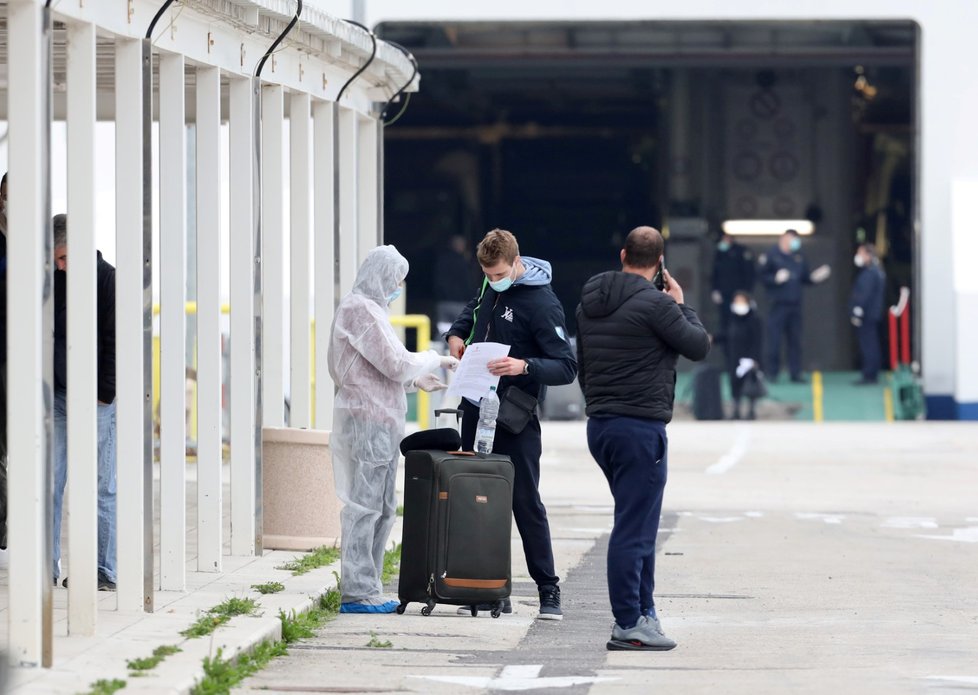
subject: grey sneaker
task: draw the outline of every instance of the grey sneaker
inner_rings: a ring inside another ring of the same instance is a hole
[[[539,591],[540,601],[540,609],[537,618],[543,620],[562,620],[563,615],[561,609],[560,588],[555,585],[541,586]]]
[[[664,651],[671,650],[676,646],[676,642],[665,636],[657,619],[642,616],[634,627],[626,630],[621,628],[617,623],[613,626],[611,638],[607,644],[607,650],[645,650]]]

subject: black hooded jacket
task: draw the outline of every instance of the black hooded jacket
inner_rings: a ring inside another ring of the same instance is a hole
[[[710,351],[710,337],[694,311],[686,305],[679,305],[667,294],[658,290],[644,277],[631,273],[609,271],[592,277],[584,286],[581,303],[577,310],[578,336],[578,379],[585,396],[587,416],[628,416],[668,422],[672,419],[676,376],[675,367],[680,354],[692,360],[703,360]]]
[[[97,397],[101,403],[110,403],[114,401],[116,393],[115,290],[115,268],[103,259],[101,252],[97,252],[96,284],[97,294],[97,366],[98,370]],[[60,393],[65,393],[67,389],[67,351],[66,346],[68,301],[66,296],[67,282],[65,271],[55,270],[54,275],[54,364],[55,390]]]

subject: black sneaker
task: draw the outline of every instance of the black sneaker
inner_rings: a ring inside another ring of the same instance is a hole
[[[555,585],[541,586],[539,591],[540,601],[540,609],[537,618],[543,620],[562,620],[563,615],[561,609],[560,588]]]
[[[98,577],[97,591],[108,591],[113,592],[117,590],[116,583],[106,578],[100,573]],[[68,579],[67,576],[62,582],[63,588],[68,588]],[[57,580],[55,580],[55,585],[57,584]]]
[[[482,603],[474,606],[468,605],[460,606],[457,610],[457,615],[467,615],[472,613],[473,609],[477,612],[488,612],[492,611],[494,607],[494,603]],[[510,598],[506,597],[502,602],[501,613],[506,614],[512,614],[512,606]]]

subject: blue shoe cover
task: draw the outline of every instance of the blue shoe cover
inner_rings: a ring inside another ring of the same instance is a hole
[[[375,604],[354,602],[348,603],[342,603],[340,607],[340,613],[357,614],[385,614],[394,613],[399,604],[398,601],[391,600],[379,605]]]

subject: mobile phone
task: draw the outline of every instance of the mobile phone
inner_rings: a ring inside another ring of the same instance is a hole
[[[664,269],[665,271],[664,256],[660,263],[659,269],[652,281],[655,288],[661,291],[665,291]]]

